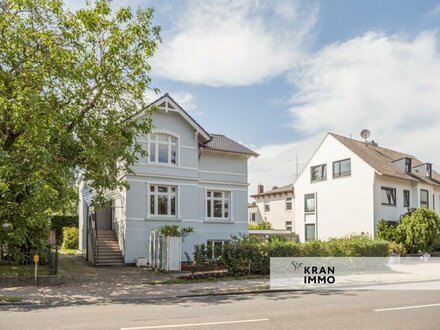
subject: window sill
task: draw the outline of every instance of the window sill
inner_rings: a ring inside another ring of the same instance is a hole
[[[150,162],[146,162],[145,165],[161,167],[174,168],[180,167],[179,166],[178,164],[162,163]]]
[[[145,218],[146,221],[173,221],[180,222],[181,220],[181,218],[178,218],[174,216],[159,216],[155,215],[151,216],[151,215]]]
[[[220,223],[229,224],[234,223],[234,221],[228,218],[229,219],[215,218],[205,218],[204,222],[209,223]]]
[[[350,173],[349,175],[337,176],[336,177],[334,176],[331,178],[335,180],[336,179],[340,179],[347,178],[352,176]]]
[[[395,207],[398,205],[394,204],[387,204],[381,203],[382,206],[390,206]]]

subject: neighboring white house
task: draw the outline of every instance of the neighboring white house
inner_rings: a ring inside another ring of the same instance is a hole
[[[432,164],[422,162],[413,156],[403,153],[380,147],[375,142],[362,142],[338,135],[328,133],[307,164],[295,184],[296,203],[295,207],[297,231],[301,241],[316,239],[325,240],[332,237],[338,237],[355,233],[366,233],[375,236],[377,223],[382,219],[397,221],[401,215],[411,208],[426,207],[440,213],[440,175],[432,169]]]
[[[230,239],[231,234],[248,233],[247,216],[248,174],[247,162],[249,158],[258,156],[255,152],[222,135],[208,133],[167,94],[152,103],[159,110],[152,114],[153,128],[149,136],[139,136],[138,140],[149,154],[133,166],[134,174],[124,173],[123,177],[129,184],[131,189],[109,194],[112,200],[112,208],[95,211],[97,224],[98,242],[101,236],[107,239],[98,246],[103,251],[110,246],[117,245],[125,263],[135,263],[137,258],[149,256],[149,237],[151,232],[164,225],[177,225],[181,228],[194,227],[194,232],[184,239],[181,255],[182,260],[186,260],[185,253],[192,257],[194,245],[209,242],[217,246]],[[92,261],[95,254],[93,249],[94,235],[90,222],[92,211],[89,206],[93,194],[82,181],[80,197],[80,246],[85,257]],[[114,257],[103,258],[99,264],[113,263]]]
[[[256,200],[255,205],[248,206],[248,218],[249,224],[255,223],[259,223],[265,220],[271,223],[272,229],[281,230],[288,230],[295,233],[294,206],[294,190],[292,184],[280,187],[276,186],[272,187],[272,189],[265,192],[264,190],[264,186],[260,184],[257,187],[257,194],[250,196]]]

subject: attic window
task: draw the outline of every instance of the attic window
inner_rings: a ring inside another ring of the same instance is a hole
[[[411,173],[412,163],[411,158],[405,158],[405,172],[407,173]]]
[[[426,175],[428,178],[432,178],[432,164],[428,164],[430,163],[426,164]]]

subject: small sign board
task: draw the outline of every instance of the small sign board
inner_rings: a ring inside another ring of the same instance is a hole
[[[33,257],[34,263],[38,263],[39,261],[39,255],[34,255]]]

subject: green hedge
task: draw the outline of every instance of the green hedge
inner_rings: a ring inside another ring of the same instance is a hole
[[[57,244],[61,244],[63,240],[63,228],[66,227],[79,227],[79,220],[78,216],[69,216],[57,215],[51,217],[51,229],[56,231],[56,238]]]
[[[381,257],[388,256],[390,252],[389,242],[382,240],[373,240],[365,236],[353,236],[339,239],[334,239],[324,242],[318,240],[305,243],[298,243],[290,241],[286,242],[278,241],[263,243],[249,237],[236,238],[229,244],[225,245],[222,255],[221,260],[228,269],[231,274],[238,276],[252,274],[269,274],[270,270],[270,257],[325,257],[329,256],[340,257]]]

